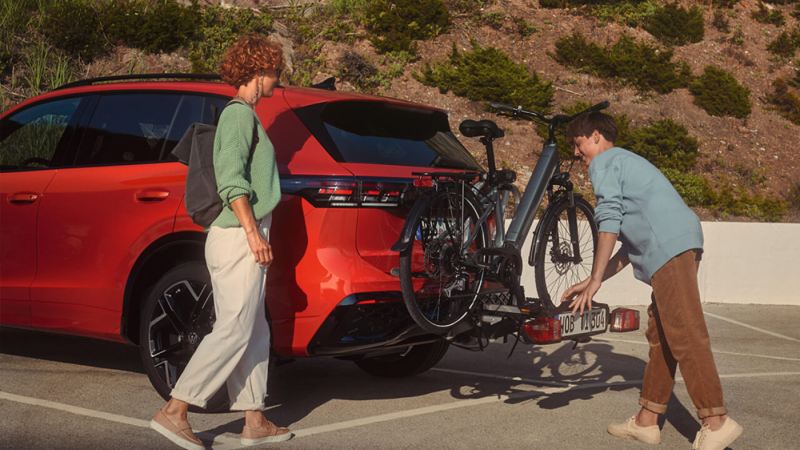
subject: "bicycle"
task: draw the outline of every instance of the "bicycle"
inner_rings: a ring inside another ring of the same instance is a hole
[[[578,194],[569,178],[569,169],[560,172],[560,160],[556,146],[555,131],[579,115],[608,108],[609,102],[602,102],[576,114],[547,117],[540,113],[499,103],[491,103],[493,109],[513,117],[542,122],[548,126],[548,135],[536,166],[506,230],[503,217],[511,195],[519,199],[519,193],[513,185],[517,174],[510,170],[497,170],[494,159],[493,140],[503,136],[503,132],[493,121],[463,121],[459,128],[464,137],[479,137],[487,152],[488,172],[420,172],[408,197],[413,203],[400,237],[393,249],[400,252],[399,273],[403,300],[410,315],[423,330],[434,334],[454,336],[481,327],[487,328],[490,336],[504,336],[516,331],[533,317],[557,315],[560,310],[553,301],[565,288],[589,275],[597,238],[597,230],[592,206]],[[546,193],[548,205],[534,232],[528,264],[533,266],[538,298],[526,298],[521,284],[522,266],[521,250]],[[559,322],[558,327],[571,327],[568,319],[566,325]]]

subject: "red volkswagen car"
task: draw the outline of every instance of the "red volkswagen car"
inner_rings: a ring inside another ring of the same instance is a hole
[[[235,91],[225,84],[200,77],[159,75],[159,81],[138,75],[80,81],[23,102],[0,115],[0,325],[86,336],[138,345],[147,374],[160,395],[166,396],[201,339],[213,326],[213,298],[203,258],[205,231],[191,222],[183,207],[185,168],[169,152],[192,122],[214,123]],[[452,134],[444,111],[402,101],[315,88],[283,88],[258,104],[257,111],[275,147],[281,177],[282,199],[275,212],[271,235],[275,261],[269,270],[266,299],[274,353],[283,357],[332,356],[351,358],[364,370],[380,376],[404,376],[427,370],[445,354],[447,342],[422,332],[410,318],[401,301],[397,253],[390,250],[404,222],[403,192],[421,168],[478,170],[478,164]]]

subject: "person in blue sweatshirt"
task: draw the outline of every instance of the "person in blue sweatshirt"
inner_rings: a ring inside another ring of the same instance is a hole
[[[591,308],[592,300],[604,281],[631,264],[636,278],[650,285],[653,291],[648,312],[647,338],[650,345],[649,359],[644,373],[639,412],[625,422],[608,425],[608,432],[614,436],[654,444],[660,443],[659,415],[664,414],[673,388],[676,366],[680,367],[689,394],[703,424],[695,439],[693,450],[723,450],[741,434],[743,428],[727,415],[720,381],[711,350],[710,341],[702,310],[697,281],[697,271],[702,252],[703,236],[699,220],[662,173],[643,157],[615,145],[617,130],[613,118],[599,111],[578,116],[566,129],[567,141],[573,145],[575,155],[586,164],[597,201],[595,216],[599,231],[591,276],[565,290],[561,301],[571,301],[572,313]],[[622,245],[612,257],[612,252],[618,239]]]

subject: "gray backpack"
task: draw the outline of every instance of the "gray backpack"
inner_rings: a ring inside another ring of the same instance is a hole
[[[188,166],[185,191],[185,208],[194,223],[207,229],[219,215],[224,207],[217,191],[217,186],[213,163],[213,151],[216,126],[202,123],[194,123],[187,130],[171,152],[179,161]],[[253,152],[258,142],[257,127],[257,122],[254,117],[253,138],[248,159],[252,159]],[[239,100],[232,100],[226,106]]]

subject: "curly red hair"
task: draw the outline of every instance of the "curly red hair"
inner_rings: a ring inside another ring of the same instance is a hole
[[[250,34],[242,37],[228,48],[225,53],[221,64],[219,74],[223,81],[237,88],[248,83],[254,77],[271,70],[280,71],[283,66],[283,53],[280,45],[259,34]]]

